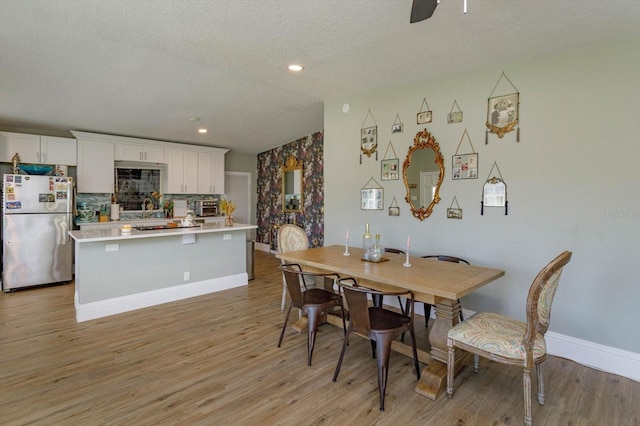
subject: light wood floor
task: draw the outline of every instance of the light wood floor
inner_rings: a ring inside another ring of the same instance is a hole
[[[457,376],[457,392],[450,401],[442,394],[435,402],[414,393],[416,381],[410,358],[394,353],[391,358],[385,412],[379,412],[375,360],[371,359],[369,343],[357,337],[352,340],[337,383],[331,381],[341,346],[342,331],[330,325],[321,326],[311,368],[306,366],[306,335],[288,332],[281,348],[276,347],[284,316],[279,310],[282,284],[274,255],[256,251],[256,277],[249,286],[78,324],[75,320],[72,285],[48,287],[0,295],[0,425],[305,425],[318,424],[439,425],[521,425],[523,414],[521,370],[483,361],[478,375],[468,366]],[[591,369],[557,357],[547,359],[546,405],[533,404],[534,423],[548,425],[640,425],[640,383]],[[418,318],[421,340],[425,340],[422,318]]]

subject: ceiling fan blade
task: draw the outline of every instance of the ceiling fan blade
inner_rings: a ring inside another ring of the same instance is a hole
[[[410,23],[414,23],[422,21],[431,17],[433,14],[438,4],[438,0],[413,0],[411,12]]]

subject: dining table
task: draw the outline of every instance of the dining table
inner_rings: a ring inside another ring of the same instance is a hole
[[[419,361],[428,365],[422,370],[421,378],[415,388],[416,392],[434,400],[443,388],[446,380],[446,368],[448,353],[446,341],[448,331],[459,322],[460,308],[459,299],[505,275],[504,270],[487,267],[448,262],[393,253],[385,253],[381,261],[373,262],[362,259],[363,250],[359,248],[333,245],[277,254],[276,257],[287,263],[296,263],[303,266],[306,270],[337,273],[342,277],[352,277],[358,280],[359,285],[381,291],[394,291],[411,290],[416,302],[423,302],[435,306],[435,318],[428,336],[431,351],[418,350]],[[412,356],[411,347],[400,341],[394,341],[392,349],[407,356]],[[460,369],[466,360],[465,354],[456,348],[456,370]],[[326,321],[341,328],[342,321],[329,315]]]

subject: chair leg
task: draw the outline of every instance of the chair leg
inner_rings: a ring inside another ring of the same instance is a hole
[[[286,302],[286,298],[287,292],[286,281],[285,283],[283,279],[283,288],[281,306],[281,312],[284,311],[285,306]]]
[[[283,339],[287,324],[292,308],[293,303],[292,302],[289,306],[289,308],[286,315],[284,324],[281,333],[277,347],[280,347]]]
[[[319,308],[311,308],[306,311],[308,319],[308,366],[311,366],[312,357],[313,351],[315,344],[315,339],[318,327],[320,312]]]
[[[399,306],[403,315],[406,315],[406,309],[407,309],[404,305],[402,301],[402,297],[398,296],[397,299],[398,297]],[[407,305],[408,305],[408,300],[407,303],[406,301]]]
[[[447,385],[446,390],[448,398],[452,398],[454,391],[454,385],[455,363],[455,349],[452,340],[448,338],[447,341],[448,350],[447,369]]]
[[[376,345],[377,349],[377,366],[378,382],[380,401],[380,411],[384,411],[384,405],[388,375],[388,368],[392,341],[387,334],[383,334],[376,336],[379,340]]]
[[[545,398],[544,383],[544,367],[543,363],[536,364],[537,385],[538,387],[537,398],[540,405],[544,405]]]
[[[428,322],[430,317],[432,304],[424,303],[425,321],[425,327],[428,327]]]
[[[525,367],[523,373],[524,412],[524,421],[525,425],[530,426],[532,425],[532,417],[531,394],[531,370]]]
[[[348,343],[348,340],[352,330],[352,328],[351,324],[350,324],[346,332],[343,342],[342,348],[333,378],[333,382],[336,382],[338,375],[340,371],[342,362],[345,354]]]
[[[473,366],[475,374],[476,373],[478,373],[479,369],[479,359],[480,359],[479,355],[475,354],[474,355],[474,362]]]
[[[421,373],[418,360],[417,349],[415,330],[413,326],[412,326],[410,330],[410,332],[412,340],[412,347],[414,362],[414,364],[416,371],[417,380],[420,380]]]

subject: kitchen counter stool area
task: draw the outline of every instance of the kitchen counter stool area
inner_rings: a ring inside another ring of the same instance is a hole
[[[114,228],[72,231],[68,233],[75,241],[75,298],[76,320],[80,322],[249,284],[246,266],[247,253],[246,230],[255,229],[256,225],[236,224],[229,228],[217,223],[194,228],[181,228],[145,231],[133,230],[128,234]]]

